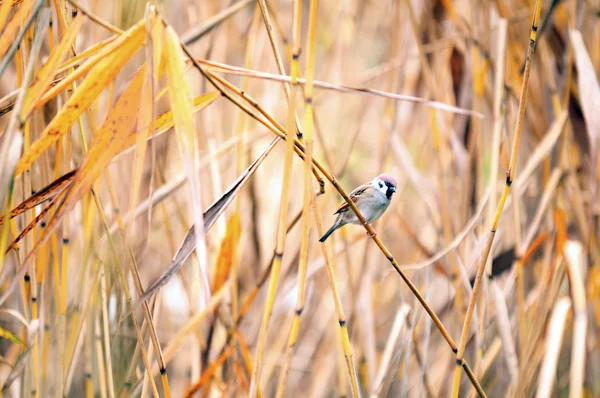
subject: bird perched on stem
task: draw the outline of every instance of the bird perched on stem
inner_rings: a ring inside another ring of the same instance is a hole
[[[375,221],[388,209],[392,196],[396,191],[396,182],[393,177],[387,174],[381,174],[369,182],[356,188],[350,193],[349,197],[356,205],[369,224]],[[337,217],[332,227],[318,240],[323,243],[334,231],[346,224],[362,224],[347,202],[343,202],[335,213]]]

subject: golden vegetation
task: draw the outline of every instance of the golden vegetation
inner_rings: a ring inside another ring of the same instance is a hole
[[[0,7],[0,383],[7,396],[447,396],[600,396],[600,194],[600,18],[600,3],[592,1],[454,1],[328,2],[313,0],[157,1],[3,0]],[[317,242],[342,199],[364,220],[346,192],[384,171],[400,182],[389,211],[374,225],[344,227],[323,245]]]

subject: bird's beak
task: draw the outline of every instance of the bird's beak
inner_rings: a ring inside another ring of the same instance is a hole
[[[394,187],[390,187],[389,189],[393,192],[395,193],[396,192],[396,188]]]

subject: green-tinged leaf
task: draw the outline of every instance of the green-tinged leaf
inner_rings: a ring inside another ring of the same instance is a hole
[[[0,326],[0,337],[7,339],[17,344],[22,345],[24,346],[25,344],[21,339],[8,330]]]

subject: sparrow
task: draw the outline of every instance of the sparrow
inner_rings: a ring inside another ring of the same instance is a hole
[[[371,181],[356,188],[350,193],[349,197],[356,205],[369,224],[375,221],[386,211],[390,204],[392,196],[396,191],[396,182],[393,177],[387,174],[381,174]],[[334,214],[338,215],[332,227],[318,240],[323,243],[334,231],[346,224],[362,224],[347,202],[343,202]]]

